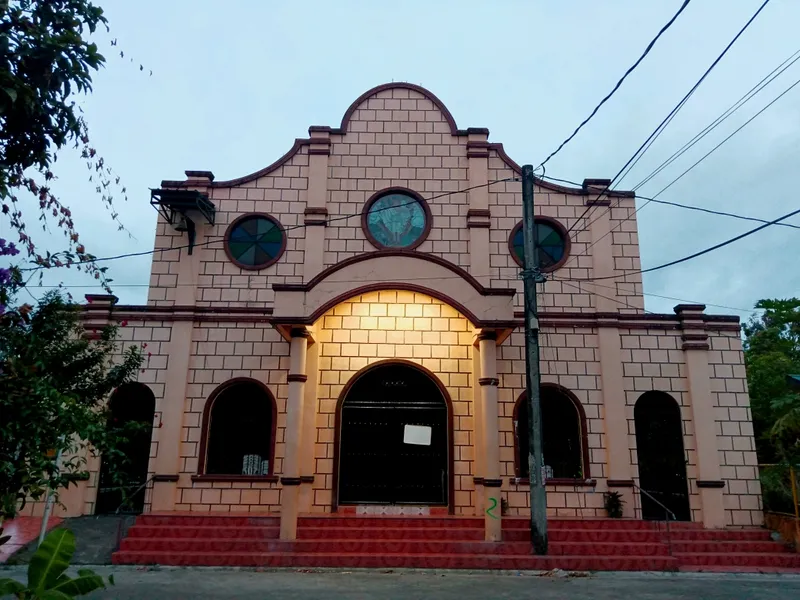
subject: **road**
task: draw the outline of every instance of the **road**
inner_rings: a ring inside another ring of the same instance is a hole
[[[115,573],[116,586],[87,597],[95,599],[140,600],[179,599],[208,600],[216,599],[353,600],[372,598],[383,600],[475,600],[523,599],[618,600],[628,598],[639,600],[685,599],[698,600],[782,600],[800,597],[800,575],[632,574],[626,573],[601,573],[581,577],[445,572],[325,572],[267,571],[208,569],[174,569],[140,570],[124,567],[100,567],[95,570],[101,574]],[[9,576],[24,580],[24,567],[0,568],[0,578]]]

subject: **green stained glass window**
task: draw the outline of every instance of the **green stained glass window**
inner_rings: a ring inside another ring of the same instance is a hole
[[[368,205],[364,221],[366,232],[376,246],[387,248],[401,248],[410,249],[419,245],[424,239],[428,231],[430,215],[422,201],[407,193],[388,193],[377,198]]]
[[[274,219],[266,215],[251,215],[235,221],[229,229],[226,242],[226,248],[230,258],[242,268],[251,269],[258,269],[266,267],[277,261],[285,248],[286,242],[285,232],[280,224]]]
[[[561,265],[567,254],[567,237],[562,228],[557,226],[549,220],[535,219],[538,237],[538,257],[540,270],[552,270]],[[511,239],[511,248],[515,259],[520,265],[524,265],[523,232],[521,223],[514,228]]]

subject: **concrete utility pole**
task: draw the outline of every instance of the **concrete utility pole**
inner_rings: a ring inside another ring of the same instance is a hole
[[[547,554],[548,548],[544,467],[542,452],[542,430],[540,400],[539,329],[536,284],[546,280],[539,269],[538,250],[538,238],[534,215],[534,185],[535,181],[532,165],[523,165],[522,171],[523,227],[524,269],[522,273],[524,284],[526,360],[526,378],[529,421],[529,454],[528,458],[530,487],[531,521],[531,540],[534,551],[541,555]]]

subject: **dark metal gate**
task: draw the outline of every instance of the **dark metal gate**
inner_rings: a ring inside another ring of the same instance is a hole
[[[686,469],[686,459],[683,443],[683,431],[679,406],[670,395],[660,392],[647,392],[640,397],[634,407],[634,414],[640,487],[673,512],[678,521],[691,521]],[[643,519],[660,520],[665,519],[665,510],[645,494],[641,494]]]
[[[449,435],[447,403],[436,383],[425,373],[410,365],[394,363],[374,368],[361,376],[348,391],[341,408],[338,497],[339,504],[401,504],[448,505],[449,473]],[[423,439],[410,444],[408,425],[424,435],[430,432],[430,445]]]
[[[102,460],[99,476],[95,514],[104,514],[113,513],[119,510],[128,513],[141,513],[144,507],[146,490],[143,486],[147,480],[151,441],[152,426],[155,410],[155,398],[149,388],[139,383],[129,383],[121,386],[112,397],[109,404],[113,426],[119,427],[132,422],[140,423],[141,427],[135,431],[128,433],[128,438],[118,448],[126,458],[119,473],[111,473],[108,460]]]

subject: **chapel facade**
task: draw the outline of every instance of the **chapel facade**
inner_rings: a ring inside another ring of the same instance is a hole
[[[339,127],[314,126],[272,165],[234,180],[218,182],[209,171],[187,171],[184,181],[163,181],[151,198],[159,214],[147,305],[123,306],[110,296],[89,296],[85,312],[88,327],[124,321],[122,347],[139,344],[147,357],[139,378],[111,397],[112,412],[153,420],[153,429],[132,447],[134,503],[142,511],[280,513],[282,538],[293,539],[298,514],[330,512],[486,515],[487,539],[498,539],[502,515],[529,515],[521,247],[522,198],[519,166],[483,128],[460,129],[443,103],[429,91],[409,83],[391,83],[367,91],[347,109]],[[560,517],[605,517],[604,492],[620,492],[625,517],[698,521],[711,528],[759,525],[762,521],[760,490],[738,317],[707,315],[702,305],[677,305],[672,315],[644,311],[634,194],[616,191],[601,195],[609,181],[588,179],[576,189],[536,180],[535,203],[540,262],[548,279],[539,289],[543,436],[548,515]],[[67,515],[111,512],[120,504],[98,458],[89,460],[90,479],[61,494]]]

